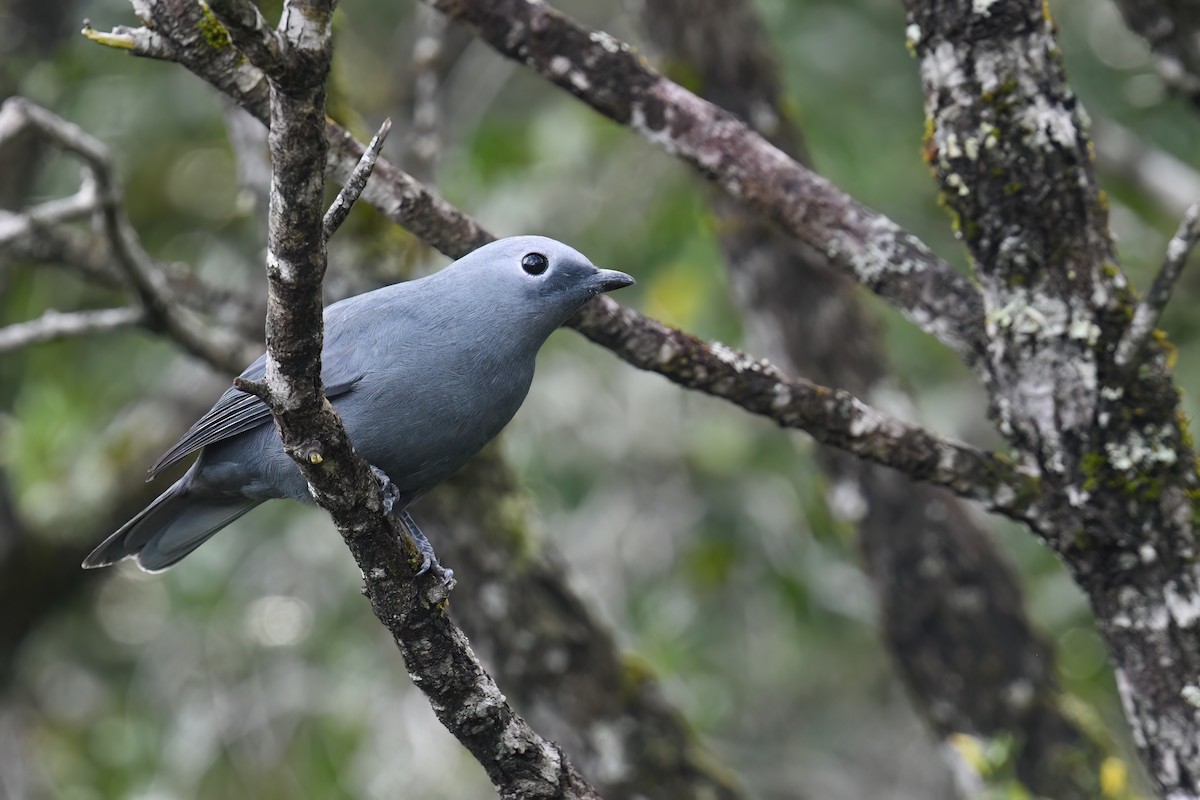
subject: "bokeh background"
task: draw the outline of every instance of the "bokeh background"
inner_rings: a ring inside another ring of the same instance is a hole
[[[894,676],[877,633],[871,585],[858,566],[852,528],[830,513],[810,440],[631,368],[571,332],[559,332],[543,352],[532,394],[501,442],[521,476],[539,534],[564,552],[573,584],[663,681],[667,694],[757,797],[952,797],[948,770]],[[481,769],[438,724],[361,595],[355,567],[324,513],[274,503],[240,520],[166,575],[148,576],[122,565],[71,596],[0,657],[0,797],[108,798],[245,797],[489,797],[492,792]],[[387,152],[434,182],[445,196],[499,234],[542,233],[566,240],[601,264],[633,273],[640,283],[617,299],[701,336],[754,350],[732,305],[703,185],[689,169],[478,43],[445,39],[456,55],[436,95],[439,118],[434,158],[412,136],[414,42],[430,22],[414,2],[343,0],[338,15],[330,113],[362,137],[390,114],[398,122]],[[156,258],[186,262],[215,284],[256,292],[263,286],[264,215],[229,143],[228,110],[213,90],[178,66],[122,56],[77,34],[84,17],[101,30],[137,21],[122,0],[0,0],[0,94],[24,94],[80,125],[112,147],[133,223]],[[228,381],[151,333],[133,331],[51,344],[0,357],[0,490],[23,535],[70,541],[95,531],[117,485],[142,472]],[[886,213],[956,264],[965,265],[920,154],[923,117],[916,63],[905,50],[902,5],[894,0],[762,0],[792,102],[818,170],[860,200]],[[1199,199],[1197,113],[1166,92],[1144,43],[1125,29],[1115,8],[1099,0],[1052,1],[1070,79],[1096,124],[1101,173],[1124,266],[1136,287],[1147,287],[1187,201]],[[1061,677],[1088,723],[1126,737],[1104,652],[1084,602],[1054,559],[1024,531],[990,518],[985,523],[1023,578],[1030,614],[1058,646]],[[982,395],[953,357],[872,298],[897,376],[917,401],[912,413],[941,433],[993,444]],[[446,261],[361,204],[331,249],[330,294],[434,268]],[[121,302],[66,271],[0,259],[0,323]],[[0,201],[13,208],[72,193],[80,179],[76,163],[52,156],[39,164],[0,164]],[[1180,350],[1177,373],[1189,414],[1195,414],[1198,274],[1185,274],[1163,324]],[[631,3],[556,2],[576,18],[635,43],[642,39]],[[1133,156],[1147,150],[1169,158],[1158,171],[1135,170]]]

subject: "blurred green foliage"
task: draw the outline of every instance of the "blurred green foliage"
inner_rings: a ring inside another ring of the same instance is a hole
[[[506,436],[506,448],[536,501],[538,525],[578,568],[578,581],[723,757],[762,796],[925,798],[947,791],[934,748],[908,706],[875,632],[872,590],[857,564],[852,529],[829,514],[809,440],[625,366],[571,333],[559,333],[544,354],[531,398]],[[0,708],[0,773],[37,796],[85,800],[110,797],[483,797],[491,793],[482,772],[439,726],[358,592],[358,576],[324,515],[282,506],[258,510],[162,577],[121,568],[90,601],[56,615],[26,642]],[[437,181],[445,195],[497,233],[540,232],[571,242],[598,263],[631,271],[640,283],[618,299],[701,336],[749,347],[730,300],[702,184],[683,166],[529,74],[471,43],[446,76],[441,97],[443,139]],[[82,15],[100,29],[135,22],[127,2],[90,0],[61,15],[58,46],[39,56],[4,38],[4,83],[84,127],[112,147],[133,223],[152,254],[189,263],[215,282],[250,287],[260,284],[263,221],[240,191],[218,97],[206,85],[173,65],[124,57],[73,34]],[[50,344],[0,359],[0,457],[22,516],[40,537],[97,536],[95,511],[118,481],[140,473],[153,457],[130,444],[139,429],[164,424],[144,406],[203,374],[172,346],[142,332]],[[967,268],[919,153],[923,119],[916,65],[904,49],[901,5],[890,0],[761,1],[818,170],[864,202],[894,217],[950,260]],[[1092,117],[1119,122],[1190,164],[1200,160],[1196,113],[1165,94],[1146,50],[1105,2],[1053,1],[1070,76]],[[362,134],[387,114],[399,120],[389,152],[402,153],[415,4],[349,0],[339,6],[332,109]],[[1027,533],[993,521],[998,539],[1024,577],[1032,614],[1059,645],[1063,682],[1109,729],[1124,731],[1104,655],[1083,602],[1055,561]],[[935,428],[972,441],[991,441],[982,397],[951,355],[873,299],[898,376]],[[440,260],[361,205],[331,251],[332,264],[383,280]],[[119,301],[58,268],[0,264],[0,323],[29,319],[48,309],[102,307]],[[1136,287],[1147,287],[1177,220],[1133,185],[1106,178],[1124,266]],[[1183,354],[1177,367],[1189,414],[1195,414],[1197,323],[1189,313],[1200,286],[1195,272],[1186,274],[1163,324]],[[70,193],[78,183],[77,164],[51,155],[27,197],[29,203]],[[636,41],[635,19],[618,5],[571,1],[560,5],[593,24]],[[21,8],[0,3],[0,20],[12,24]]]

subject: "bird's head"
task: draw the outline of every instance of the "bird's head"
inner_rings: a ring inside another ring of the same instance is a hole
[[[495,308],[546,327],[546,335],[565,321],[596,295],[631,285],[636,281],[624,272],[597,268],[583,254],[560,242],[543,236],[516,236],[495,241],[474,251],[459,262],[472,274],[472,280],[484,302],[494,303]]]

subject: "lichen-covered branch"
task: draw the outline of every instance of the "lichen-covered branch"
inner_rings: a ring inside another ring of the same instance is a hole
[[[1171,297],[1175,285],[1200,236],[1200,205],[1193,205],[1185,215],[1176,233],[1169,242],[1165,258],[1150,290],[1137,306],[1128,327],[1118,345],[1114,355],[1115,366],[1128,370],[1135,365],[1146,343],[1152,335],[1165,308]]]
[[[1117,364],[1117,353],[1135,315],[1135,305],[1107,230],[1106,211],[1093,168],[1086,115],[1067,83],[1047,5],[1036,0],[1007,3],[968,3],[963,0],[907,0],[909,40],[920,60],[929,131],[926,153],[976,270],[987,313],[986,363],[993,414],[1003,435],[1038,468],[1054,499],[1033,522],[1090,598],[1099,631],[1107,643],[1134,738],[1162,795],[1175,798],[1200,797],[1200,728],[1194,700],[1200,665],[1200,587],[1193,522],[1197,461],[1181,422],[1177,391],[1166,370],[1167,348],[1152,337],[1132,372]]]
[[[583,28],[548,5],[530,0],[428,0],[433,6],[466,25],[501,54],[522,62],[602,113],[640,133],[650,141],[687,162],[726,191],[827,256],[830,264],[886,299],[918,327],[934,336],[968,363],[974,363],[981,348],[982,312],[974,287],[918,240],[891,220],[855,200],[786,155],[737,118],[653,71],[629,46],[604,33]]]
[[[101,230],[123,279],[135,292],[145,311],[141,322],[151,328],[161,328],[186,349],[206,361],[231,369],[246,362],[247,351],[241,339],[219,329],[204,325],[191,310],[176,300],[164,276],[145,250],[125,215],[121,196],[112,172],[111,156],[104,144],[73,124],[22,97],[9,97],[0,108],[0,145],[23,130],[32,129],[62,150],[80,159],[85,167],[85,185],[73,198],[44,204],[27,214],[5,216],[6,229],[0,237],[0,246],[28,238],[49,223],[67,221],[79,217],[85,209],[99,214]]]
[[[32,345],[67,338],[124,329],[140,324],[145,316],[142,309],[125,307],[91,311],[61,312],[50,310],[43,313],[39,318],[26,322],[13,324],[0,328],[0,354]]]
[[[337,196],[324,216],[322,224],[323,235],[327,242],[340,227],[348,216],[350,210],[368,184],[370,176],[374,169],[385,141],[392,127],[390,118],[384,120],[379,130],[370,142]]]
[[[476,659],[464,635],[442,612],[448,588],[432,573],[416,577],[414,565],[420,562],[414,544],[384,507],[381,489],[364,460],[358,456],[324,393],[320,375],[323,334],[321,285],[326,266],[323,194],[327,146],[324,113],[326,87],[331,51],[331,0],[291,0],[285,4],[281,26],[282,59],[270,70],[270,147],[273,165],[268,232],[268,273],[267,364],[260,396],[271,408],[285,448],[301,468],[318,503],[330,512],[363,573],[366,593],[378,618],[394,636],[416,685],[428,696],[439,718],[482,765],[503,797],[591,798],[597,796],[558,748],[537,735],[512,709]]]
[[[614,302],[591,303],[587,330],[582,330],[578,317],[568,322],[591,339],[615,351],[634,366],[661,374],[679,385],[731,401],[750,412],[770,418],[783,427],[802,429],[819,441],[874,462],[894,468],[915,479],[931,482],[1015,519],[1024,519],[1040,496],[1039,478],[1022,472],[1006,460],[881,413],[845,391],[820,386],[803,379],[789,377],[773,365],[717,343],[713,345],[644,317],[637,317]]]
[[[943,742],[965,734],[1011,742],[1012,770],[1031,794],[1063,800],[1090,800],[1100,795],[1100,765],[1107,753],[1064,711],[1064,698],[1056,682],[1054,647],[1032,627],[1022,602],[1020,579],[959,501],[933,486],[912,483],[903,475],[822,447],[817,460],[827,478],[830,512],[856,525],[862,559],[874,586],[884,640],[919,712]],[[846,389],[865,399],[898,391],[888,372],[883,344],[852,283],[829,268],[824,255],[786,236],[722,193],[712,192],[710,205],[718,219],[715,228],[747,326],[762,342],[771,358],[790,372]],[[784,101],[782,79],[771,52],[767,29],[749,0],[656,0],[643,5],[643,19],[666,64],[677,66],[707,99],[753,123],[766,138],[802,162],[808,160],[801,134]],[[958,758],[956,769],[971,769]]]
[[[275,83],[292,79],[304,69],[302,65],[290,62],[292,58],[300,59],[309,55],[306,49],[288,47],[283,37],[269,25],[256,6],[248,0],[209,0],[208,6],[224,25],[224,29],[234,47]],[[319,58],[312,66],[315,72],[320,72]],[[285,5],[285,13],[292,9]]]

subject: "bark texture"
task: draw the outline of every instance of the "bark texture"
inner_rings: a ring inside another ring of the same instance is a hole
[[[1163,796],[1174,798],[1200,797],[1200,726],[1197,722],[1200,603],[1193,523],[1197,461],[1180,416],[1177,391],[1166,371],[1166,345],[1153,340],[1132,370],[1119,368],[1115,354],[1136,307],[1107,232],[1105,204],[1096,184],[1086,115],[1067,84],[1047,5],[1038,2],[980,3],[908,0],[908,38],[919,57],[928,118],[926,154],[976,271],[987,314],[986,377],[997,427],[1042,475],[1048,492],[1032,522],[1090,598],[1100,632],[1106,640],[1134,737]]]
[[[829,482],[831,510],[857,524],[861,553],[877,592],[882,629],[895,664],[918,709],[942,740],[958,732],[1012,740],[1016,775],[1032,794],[1057,798],[1099,797],[1100,764],[1105,754],[1063,711],[1055,679],[1053,647],[1033,630],[1025,614],[1017,577],[953,495],[825,447],[818,458]],[[893,389],[878,331],[854,295],[854,285],[831,269],[824,255],[784,235],[726,195],[714,194],[711,203],[732,283],[749,329],[762,341],[770,358],[787,370],[868,398]],[[649,0],[644,7],[645,24],[669,71],[674,65],[698,81],[698,91],[713,103],[749,121],[776,146],[801,162],[809,161],[801,133],[784,109],[781,80],[761,18],[747,0]]]
[[[479,761],[503,798],[593,798],[598,796],[558,747],[539,736],[514,711],[475,657],[464,635],[442,611],[449,590],[434,573],[415,577],[416,547],[384,506],[384,496],[368,465],[358,456],[327,399],[321,381],[322,313],[321,285],[326,265],[323,187],[328,146],[325,135],[325,91],[331,55],[332,3],[327,0],[295,0],[285,4],[278,34],[267,29],[254,7],[239,0],[220,0],[210,6],[231,36],[270,78],[270,145],[272,164],[267,262],[268,294],[266,377],[262,385],[242,384],[270,405],[285,448],[301,468],[318,503],[330,512],[364,575],[364,590],[378,619],[392,632],[415,684],[427,695],[438,718]]]

